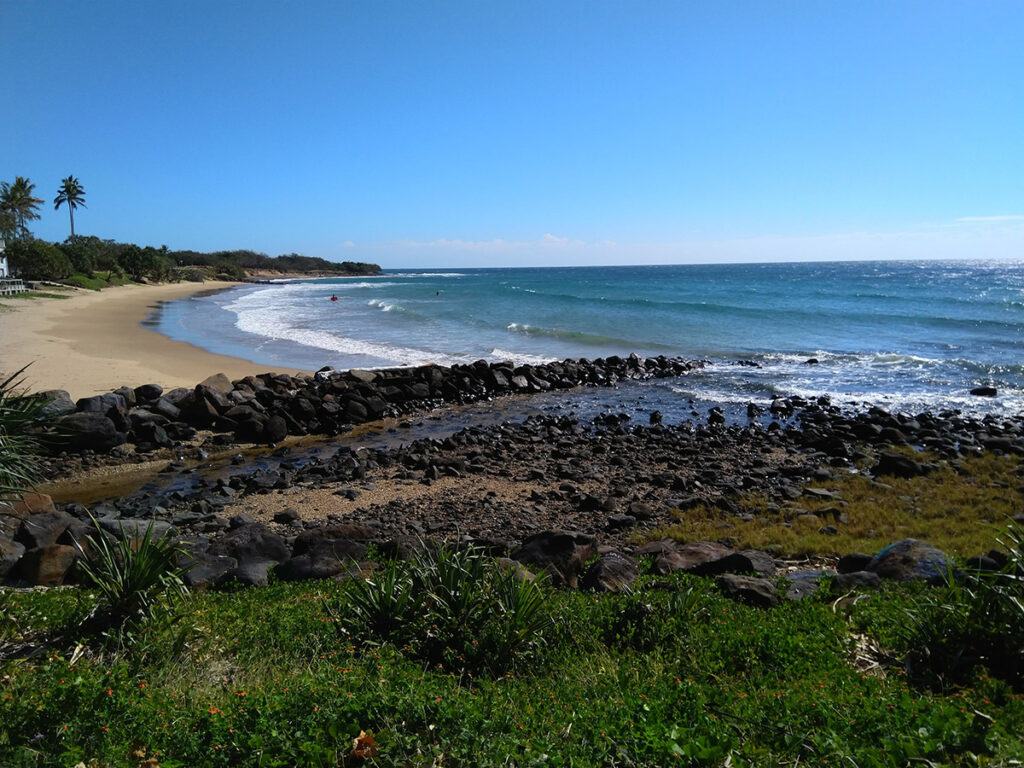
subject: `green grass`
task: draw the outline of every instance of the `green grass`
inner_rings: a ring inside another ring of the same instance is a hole
[[[965,684],[943,693],[914,687],[898,665],[883,671],[858,666],[856,644],[864,632],[900,659],[903,653],[895,626],[904,621],[920,590],[893,588],[841,608],[825,597],[761,611],[724,600],[706,580],[675,577],[631,595],[609,596],[564,591],[548,595],[555,633],[527,667],[505,676],[475,675],[451,665],[429,666],[410,648],[341,641],[335,623],[349,625],[346,605],[352,593],[345,584],[317,582],[188,595],[173,622],[152,622],[127,652],[65,650],[5,664],[0,672],[0,766],[127,766],[249,766],[330,766],[362,764],[349,753],[360,730],[373,734],[378,753],[365,764],[385,766],[644,766],[909,765],[1004,765],[1023,754],[1024,700],[1005,684],[975,669]],[[97,595],[77,589],[0,593],[0,610],[22,642],[77,625],[95,603]],[[175,642],[184,628],[189,638],[183,647]]]
[[[811,487],[836,492],[842,501],[804,496],[779,510],[771,509],[765,497],[753,494],[738,501],[743,511],[755,516],[749,522],[704,505],[677,514],[678,523],[648,535],[651,540],[668,537],[684,541],[717,540],[727,538],[737,547],[767,549],[789,556],[820,555],[840,555],[852,552],[872,553],[901,538],[923,539],[952,555],[969,556],[983,553],[992,548],[994,530],[1021,510],[1024,464],[1020,456],[987,455],[961,458],[956,465],[947,463],[929,476],[907,479],[884,477],[877,482],[862,471],[855,474],[838,472],[831,480],[811,482]],[[835,525],[837,534],[820,533],[821,527]],[[846,522],[836,521],[831,510],[837,510]]]
[[[31,290],[17,293],[7,294],[1,297],[0,300],[4,301],[11,300],[34,300],[42,298],[55,299],[65,299],[70,298],[70,295],[65,293],[57,293],[50,290],[45,291]]]

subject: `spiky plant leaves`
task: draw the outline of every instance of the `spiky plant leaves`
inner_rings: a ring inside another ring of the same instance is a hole
[[[79,568],[87,584],[99,591],[101,600],[94,610],[89,627],[105,633],[113,629],[132,629],[153,618],[158,608],[170,598],[184,595],[188,591],[181,577],[185,571],[177,565],[177,558],[181,552],[170,532],[154,538],[152,522],[148,525],[141,539],[128,536],[121,525],[116,536],[103,531],[95,518],[91,518],[96,534],[86,537],[86,546],[76,543],[80,553]]]
[[[17,371],[0,383],[0,504],[8,503],[18,498],[41,479],[40,455],[43,449],[43,444],[52,427],[42,411],[47,399],[39,394],[26,394],[21,387],[21,377],[27,366]]]

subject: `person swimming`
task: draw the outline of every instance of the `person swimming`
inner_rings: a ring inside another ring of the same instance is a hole
[[[333,301],[338,301],[338,297],[336,295],[332,295],[330,299],[333,303]]]

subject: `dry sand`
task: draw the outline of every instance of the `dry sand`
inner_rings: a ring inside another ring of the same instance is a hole
[[[153,382],[167,388],[193,385],[220,371],[232,379],[267,372],[271,368],[242,359],[210,353],[188,343],[176,341],[139,325],[159,303],[206,291],[231,287],[232,283],[210,282],[110,287],[101,291],[77,290],[66,299],[0,299],[0,372],[4,377],[31,363],[21,378],[30,390],[65,389],[74,399],[108,392],[125,385],[133,387]]]

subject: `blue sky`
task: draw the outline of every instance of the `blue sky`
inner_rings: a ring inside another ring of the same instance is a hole
[[[66,210],[52,210],[59,180],[71,173],[85,186],[88,208],[75,215],[78,233],[198,251],[248,247],[273,255],[294,251],[327,258],[375,261],[387,267],[701,262],[871,258],[1021,258],[1024,250],[1024,4],[1018,0],[838,2],[643,2],[309,0],[305,2],[0,0],[0,71],[4,72],[4,119],[0,120],[0,179],[28,176],[47,203],[34,234],[57,241],[69,234]]]

